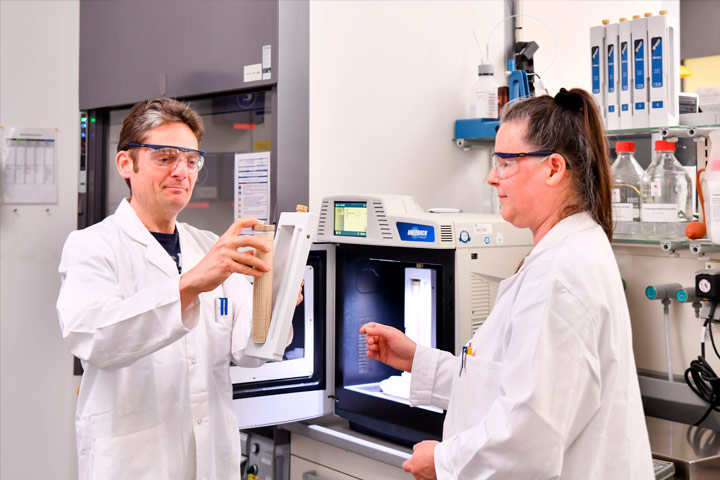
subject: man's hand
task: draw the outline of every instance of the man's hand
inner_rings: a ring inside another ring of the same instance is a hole
[[[381,324],[371,322],[363,325],[360,329],[360,333],[366,334],[367,356],[372,359],[380,361],[394,368],[410,372],[416,348],[416,343],[400,331],[392,327]]]
[[[218,240],[201,261],[194,267],[182,275],[180,279],[180,287],[181,307],[183,311],[202,292],[212,291],[234,273],[249,275],[258,277],[270,271],[270,267],[264,262],[255,256],[253,251],[238,252],[239,248],[250,247],[268,252],[272,249],[265,242],[249,235],[240,235],[244,227],[263,224],[255,218],[238,218]]]
[[[434,451],[439,442],[435,441],[424,441],[414,445],[413,450],[413,454],[410,459],[404,462],[402,466],[403,470],[412,474],[416,480],[432,480],[437,479],[434,461]]]

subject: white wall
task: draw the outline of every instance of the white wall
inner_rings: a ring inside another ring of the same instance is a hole
[[[504,29],[511,22],[504,22],[493,31],[504,16],[502,0],[460,1],[394,1],[376,2],[362,1],[312,1],[310,16],[310,206],[316,212],[323,196],[346,193],[403,193],[415,195],[423,207],[456,206],[468,211],[480,211],[483,203],[484,179],[488,171],[488,151],[484,149],[463,152],[452,144],[454,120],[466,117],[469,86],[475,76],[480,57],[472,33],[474,29],[483,47],[490,41],[490,62],[496,66],[496,79],[503,82],[504,56]],[[535,68],[552,95],[562,87],[590,87],[589,48],[589,28],[607,18],[617,22],[620,17],[667,9],[670,15],[679,16],[679,0],[599,1],[575,0],[522,0],[517,3],[518,12],[526,16],[518,18],[518,40],[536,40],[541,47],[535,55]]]
[[[503,17],[503,1],[312,1],[310,13],[310,207],[318,212],[321,199],[330,194],[369,193],[398,193],[415,195],[424,208],[442,206],[459,207],[467,211],[480,211],[485,177],[488,171],[489,155],[486,149],[463,152],[452,143],[454,120],[466,117],[470,83],[476,78],[480,56],[472,32],[485,44],[489,30]],[[500,80],[503,61],[503,30],[500,26],[490,48],[490,60],[496,67],[496,77]]]
[[[58,163],[59,203],[50,205],[0,205],[0,445],[0,479],[77,479],[74,440],[74,416],[77,380],[72,378],[72,359],[62,342],[54,305],[60,284],[57,269],[64,239],[76,225],[76,203],[79,123],[78,94],[79,1],[17,1],[1,0],[0,5],[0,125],[11,126],[58,128],[57,155]]]

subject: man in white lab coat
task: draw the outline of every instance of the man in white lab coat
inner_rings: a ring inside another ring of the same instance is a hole
[[[264,243],[250,236],[239,236],[244,227],[261,223],[253,219],[237,219],[221,237],[176,221],[177,216],[188,203],[205,155],[198,148],[203,132],[202,119],[189,106],[170,99],[147,100],[134,106],[123,122],[116,159],[117,172],[130,184],[131,197],[122,201],[115,213],[96,225],[71,233],[65,244],[59,269],[63,281],[57,305],[63,337],[71,352],[82,360],[84,370],[77,407],[76,424],[79,475],[80,479],[240,479],[238,422],[232,409],[232,386],[229,374],[230,360],[249,367],[260,362],[242,356],[251,330],[252,288],[240,274],[260,276],[270,268],[250,252],[240,253],[237,248],[246,247],[270,251]],[[216,312],[216,298],[228,298],[228,307]]]
[[[649,480],[655,478],[632,349],[630,319],[620,276],[608,238],[612,235],[610,166],[602,122],[591,94],[579,89],[563,90],[554,98],[546,95],[506,105],[493,156],[494,165],[487,182],[497,188],[504,219],[518,227],[532,229],[535,246],[515,275],[501,283],[493,311],[459,356],[417,345],[397,329],[373,323],[362,326],[361,333],[367,333],[368,356],[412,373],[410,401],[415,405],[434,405],[447,409],[442,442],[425,441],[415,445],[412,457],[402,467],[419,479],[534,479],[599,480],[610,479]]]

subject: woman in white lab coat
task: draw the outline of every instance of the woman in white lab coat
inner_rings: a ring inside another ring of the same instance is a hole
[[[501,283],[493,312],[467,345],[467,354],[457,355],[420,346],[394,328],[374,323],[364,325],[360,331],[367,334],[368,356],[399,369],[412,372],[411,403],[417,405],[431,404],[447,409],[442,442],[425,441],[415,445],[412,457],[402,467],[419,479],[653,479],[654,474],[632,349],[630,321],[621,279],[609,241],[612,235],[611,182],[608,148],[601,119],[591,95],[581,89],[563,90],[555,97],[543,96],[519,101],[505,107],[488,183],[497,189],[504,220],[533,232],[535,246],[514,275]]]

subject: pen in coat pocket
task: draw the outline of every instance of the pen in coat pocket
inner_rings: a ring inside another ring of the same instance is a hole
[[[228,315],[228,298],[224,297],[215,298],[215,322],[219,321],[221,317],[224,317]]]
[[[467,363],[467,356],[473,356],[472,343],[470,342],[467,346],[463,346],[462,348],[461,359],[461,364],[460,369],[459,376],[461,376],[463,371],[466,369]]]

